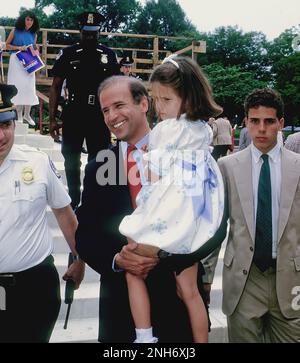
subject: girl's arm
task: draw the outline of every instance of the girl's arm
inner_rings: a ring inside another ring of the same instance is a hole
[[[14,29],[12,29],[6,41],[6,49],[9,50],[23,51],[26,50],[26,46],[21,46],[13,45],[11,44],[13,40],[14,36]]]

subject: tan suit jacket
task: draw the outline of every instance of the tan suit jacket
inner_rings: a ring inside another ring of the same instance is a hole
[[[228,119],[219,118],[212,123],[213,135],[213,144],[214,146],[219,145],[231,145],[232,143],[232,128],[230,123]]]
[[[246,283],[253,258],[255,242],[254,222],[254,202],[252,182],[252,171],[251,148],[249,147],[242,151],[223,158],[218,161],[223,177],[227,197],[230,226],[229,235],[224,257],[223,276],[223,312],[229,316],[233,313],[240,299]],[[276,287],[279,304],[282,314],[287,318],[300,318],[300,309],[295,308],[295,299],[300,287],[300,155],[282,148],[282,180],[280,202],[277,255]],[[217,261],[217,253],[207,261],[208,272],[212,275]]]

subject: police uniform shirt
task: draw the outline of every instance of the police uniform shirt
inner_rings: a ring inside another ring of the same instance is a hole
[[[39,264],[52,253],[53,247],[52,237],[49,229],[46,212],[48,204],[51,208],[58,209],[68,206],[71,201],[52,163],[46,154],[30,147],[14,145],[6,158],[0,167],[0,247],[0,273],[11,272],[17,272],[25,270]]]
[[[60,77],[66,80],[67,87],[69,91],[69,104],[76,103],[83,106],[89,102],[89,96],[91,95],[95,97],[97,103],[97,94],[98,88],[101,82],[110,76],[119,74],[119,66],[116,55],[111,49],[100,44],[94,49],[84,49],[79,43],[61,50],[53,67],[51,75]]]

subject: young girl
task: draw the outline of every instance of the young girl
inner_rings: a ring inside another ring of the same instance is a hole
[[[143,156],[147,163],[147,174],[150,182],[143,186],[137,197],[137,207],[132,215],[125,217],[119,227],[121,233],[128,238],[129,244],[132,240],[138,243],[137,253],[152,257],[162,250],[171,254],[189,254],[197,251],[198,261],[210,253],[211,249],[207,242],[213,237],[220,225],[224,209],[224,191],[221,174],[216,163],[210,155],[209,148],[212,138],[212,132],[206,121],[211,117],[217,116],[223,111],[214,101],[209,83],[197,64],[189,58],[179,57],[169,58],[155,69],[150,78],[151,90],[157,113],[162,121],[151,131],[149,141],[149,151]],[[208,320],[206,310],[198,289],[197,280],[198,263],[192,264],[175,276],[178,294],[185,304],[190,318],[194,342],[208,342]],[[153,337],[150,316],[150,303],[144,280],[126,272],[131,310],[136,328],[137,338],[135,342],[156,342],[157,338]]]
[[[27,45],[36,45],[37,35],[36,33],[39,29],[39,23],[37,18],[33,12],[29,11],[25,11],[16,21],[15,28],[11,30],[6,42],[6,48],[11,51],[11,57],[10,55],[7,83],[16,86],[18,93],[12,100],[16,107],[19,122],[27,121],[30,126],[35,126],[35,121],[30,117],[31,106],[39,103],[36,93],[35,80],[35,74],[34,72],[30,74],[23,68],[15,53],[18,51],[25,51]]]

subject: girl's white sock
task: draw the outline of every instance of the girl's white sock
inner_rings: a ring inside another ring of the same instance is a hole
[[[159,340],[155,337],[153,337],[153,329],[151,326],[150,328],[144,329],[135,329],[136,333],[136,341],[135,339],[134,343],[155,343]]]

